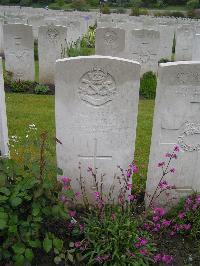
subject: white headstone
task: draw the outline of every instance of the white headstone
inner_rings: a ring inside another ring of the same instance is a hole
[[[0,18],[0,54],[3,54],[4,53],[3,42],[3,29],[4,19],[2,18]]]
[[[127,169],[128,164],[133,161],[134,154],[139,94],[140,72],[140,67],[139,63],[124,59],[102,56],[91,56],[87,57],[80,57],[58,60],[56,64],[56,89],[55,102],[56,124],[56,135],[62,144],[57,144],[57,159],[58,165],[68,177],[72,178],[72,185],[76,192],[81,189],[77,180],[80,174],[78,167],[80,161],[82,170],[83,177],[86,177],[86,187],[89,198],[92,191],[96,191],[92,177],[87,172],[87,167],[92,167],[94,172],[98,168],[98,179],[101,174],[105,174],[103,185],[103,189],[106,195],[110,187],[114,182],[116,191],[120,186],[118,181],[114,179],[115,174],[119,173],[117,166]]]
[[[138,61],[141,65],[141,74],[142,74],[149,71],[157,72],[158,64],[159,49],[160,43],[160,35],[158,31],[152,30],[148,30],[144,29],[140,30],[136,29],[129,32],[129,40],[127,43],[128,50],[127,52],[128,54],[128,58],[134,60]]]
[[[81,26],[79,21],[77,20],[78,21],[73,20],[69,20],[66,22],[68,37],[67,41],[69,45],[70,44],[73,42],[76,42],[81,36]]]
[[[159,59],[164,58],[171,60],[172,52],[173,41],[174,37],[175,31],[174,27],[169,25],[159,25],[160,39],[160,48]]]
[[[67,56],[64,53],[65,50],[67,53],[67,28],[63,26],[57,26],[52,25],[48,26],[42,26],[39,28],[38,43],[39,65],[39,79],[41,83],[52,84],[54,84],[55,66],[56,60]]]
[[[114,28],[98,28],[96,31],[95,51],[96,54],[99,55],[104,55],[121,57],[125,57],[125,31],[124,29]]]
[[[195,61],[200,61],[200,34],[195,34],[193,41],[193,45],[192,60]]]
[[[175,185],[177,189],[169,191],[170,195],[167,198],[164,192],[158,199],[158,204],[165,204],[170,198],[175,197],[178,199],[194,191],[200,191],[200,167],[199,169],[200,159],[199,155],[200,149],[200,118],[199,114],[200,108],[200,62],[185,61],[187,62],[180,62],[160,64],[158,74],[158,82],[155,107],[152,137],[146,191],[147,195],[152,196],[159,182],[162,175],[162,169],[158,167],[158,163],[162,161],[166,161],[165,154],[168,152],[172,152],[175,145],[179,145],[180,149],[177,160],[173,159],[168,171],[174,167],[176,169],[175,173],[170,173],[162,180],[166,180],[170,185]],[[147,196],[147,203],[149,199]]]
[[[29,80],[34,81],[35,77],[34,54],[34,42],[32,30],[32,27],[28,25],[18,24],[7,24],[3,26],[4,38],[4,44],[5,64],[6,70],[13,73],[13,78],[17,80]]]
[[[3,75],[2,58],[0,58],[0,156],[6,156],[9,154],[8,143],[8,137],[7,120],[6,110],[5,99],[4,84]]]
[[[192,60],[192,45],[194,36],[194,32],[191,26],[187,25],[183,25],[179,27],[178,27],[176,31],[176,44],[175,57],[176,61],[180,61],[185,60],[185,61]]]
[[[30,16],[28,19],[28,24],[32,26],[33,30],[33,35],[35,40],[39,39],[38,38],[38,35],[39,27],[45,24],[44,21],[44,16],[42,15],[32,15],[34,16]]]

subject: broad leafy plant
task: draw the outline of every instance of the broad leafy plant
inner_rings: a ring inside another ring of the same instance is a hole
[[[45,231],[41,232],[41,227],[45,228],[45,220],[57,218],[67,218],[67,214],[59,200],[60,187],[56,179],[57,173],[57,169],[54,165],[50,164],[46,161],[45,154],[47,134],[43,133],[37,143],[39,146],[39,156],[32,158],[30,153],[24,153],[24,162],[20,164],[10,159],[1,159],[0,162],[0,261],[7,262],[14,261],[18,265],[24,265],[33,260],[35,250],[42,247],[43,240],[45,239]]]

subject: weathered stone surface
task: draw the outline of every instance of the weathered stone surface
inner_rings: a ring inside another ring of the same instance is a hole
[[[172,52],[173,41],[175,32],[174,26],[166,25],[163,24],[158,26],[158,29],[160,33],[160,38],[159,59],[164,58],[171,60]]]
[[[195,61],[200,61],[200,34],[195,34],[193,41],[193,45],[192,60]]]
[[[44,20],[44,16],[42,15],[32,15],[34,16],[30,16],[28,19],[28,24],[32,26],[33,30],[33,33],[34,39],[38,40],[36,39],[38,39],[38,35],[39,27],[45,24]]]
[[[115,184],[115,196],[120,187],[119,181],[113,177],[120,172],[117,166],[127,169],[128,164],[133,161],[134,153],[134,147],[136,132],[139,92],[140,68],[139,63],[124,59],[102,56],[91,56],[89,57],[80,57],[58,60],[56,64],[56,89],[55,102],[56,124],[56,136],[62,144],[57,144],[57,159],[58,165],[68,177],[72,178],[72,185],[75,191],[81,191],[78,180],[80,175],[79,162],[81,163],[82,176],[85,177],[86,191],[90,198],[91,192],[97,190],[94,186],[94,182],[91,174],[87,172],[87,167],[92,167],[95,172],[97,168],[98,183],[100,179],[101,174],[105,174],[103,184],[103,189],[107,195],[111,185]]]
[[[32,27],[28,25],[18,24],[8,24],[3,26],[4,38],[4,44],[5,64],[6,70],[13,73],[13,78],[17,80],[30,80],[34,81],[35,77],[34,54],[34,42],[32,30]]]
[[[176,46],[175,57],[176,61],[180,61],[185,60],[183,61],[192,60],[192,44],[194,36],[194,33],[193,29],[190,25],[183,25],[179,27],[178,26],[176,33]]]
[[[125,30],[117,28],[98,28],[96,31],[95,51],[97,55],[117,56],[118,57],[125,57]]]
[[[144,72],[150,71],[157,72],[158,64],[159,49],[160,43],[160,35],[158,31],[152,30],[148,30],[144,29],[140,30],[139,29],[135,29],[135,30],[130,31],[129,36],[127,43],[128,51],[127,49],[128,58],[134,60],[138,61],[141,65],[141,74],[146,73]]]
[[[199,166],[200,162],[199,156],[200,148],[200,118],[199,114],[200,106],[200,62],[189,62],[179,62],[163,64],[160,64],[158,75],[158,82],[154,116],[153,130],[149,163],[148,176],[146,190],[147,195],[153,195],[156,188],[162,175],[162,169],[157,167],[159,162],[165,160],[165,153],[173,151],[174,145],[178,145],[180,149],[177,160],[173,159],[168,171],[174,167],[176,169],[175,173],[170,173],[164,178],[172,185],[176,185],[176,190],[172,190],[170,193],[170,197],[166,197],[164,192],[162,193],[158,200],[158,204],[165,204],[168,198],[176,197],[177,199],[190,193],[194,190],[200,191],[200,170]]]
[[[80,21],[76,20],[72,20],[70,19],[66,22],[68,37],[67,41],[69,45],[73,42],[76,42],[81,36],[81,26]]]
[[[42,26],[39,28],[38,43],[39,65],[39,78],[40,82],[48,84],[54,84],[55,66],[56,60],[66,56],[65,51],[66,53],[67,47],[67,28],[62,26],[58,26],[51,25],[47,26]]]
[[[0,133],[1,131],[0,138],[0,156],[6,156],[9,154],[8,143],[8,136],[7,121],[6,110],[5,99],[4,84],[3,75],[2,58],[0,58]]]
[[[0,54],[3,54],[4,53],[3,42],[3,29],[4,19],[2,18],[0,18]]]

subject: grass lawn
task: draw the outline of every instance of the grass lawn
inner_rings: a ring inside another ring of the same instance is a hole
[[[40,132],[47,131],[52,140],[55,135],[55,129],[54,106],[54,96],[48,96],[25,94],[21,94],[7,93],[6,96],[7,113],[8,119],[9,136],[15,135],[20,136],[25,138],[25,131],[29,125],[34,123]],[[152,120],[153,116],[154,100],[140,100],[139,107],[138,125],[137,132],[135,159],[141,171],[143,177],[141,184],[143,185],[146,178],[147,167],[148,163],[148,158],[151,138]],[[55,147],[56,146],[52,147],[55,157]],[[12,155],[12,149],[11,152]]]

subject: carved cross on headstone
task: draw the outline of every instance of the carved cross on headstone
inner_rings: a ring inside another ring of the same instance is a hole
[[[98,149],[97,151],[98,145],[98,141],[95,137],[94,142],[94,144],[93,155],[78,155],[79,158],[85,160],[91,160],[93,161],[92,170],[93,168],[93,172],[96,176],[97,171],[98,167],[97,169],[97,160],[112,160],[112,156],[106,155],[107,156],[99,155],[98,154]],[[94,179],[93,182],[92,189],[96,189],[96,185]]]

